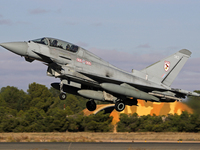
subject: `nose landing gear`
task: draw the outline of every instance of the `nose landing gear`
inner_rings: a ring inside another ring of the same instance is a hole
[[[66,98],[66,93],[62,93],[64,92],[60,93],[59,97],[61,100],[65,100]]]
[[[63,88],[63,82],[61,80],[60,85],[60,93],[59,97],[61,100],[65,100],[66,98],[66,93],[64,93]]]

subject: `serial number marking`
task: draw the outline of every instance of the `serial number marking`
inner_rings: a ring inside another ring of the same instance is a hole
[[[92,65],[91,62],[83,59],[77,58],[77,60],[76,58],[77,62],[83,63],[84,64],[92,66],[90,65]]]

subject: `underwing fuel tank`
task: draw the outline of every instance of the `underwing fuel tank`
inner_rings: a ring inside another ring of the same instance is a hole
[[[81,96],[92,99],[97,100],[99,100],[104,101],[104,99],[105,101],[104,96],[102,91],[87,90],[79,90],[78,92]]]
[[[141,99],[145,100],[152,101],[160,102],[159,98],[158,98],[147,93],[139,90],[129,85],[124,83],[124,84],[119,85],[110,83],[103,83],[99,85],[101,86],[101,87],[106,90],[111,92],[116,93],[120,95],[123,95],[136,98],[137,99]]]

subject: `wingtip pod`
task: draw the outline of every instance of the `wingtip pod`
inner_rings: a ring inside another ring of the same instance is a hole
[[[191,56],[192,52],[186,49],[183,49],[179,51],[181,53],[186,55]]]

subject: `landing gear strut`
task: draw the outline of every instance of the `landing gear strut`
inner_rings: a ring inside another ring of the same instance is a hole
[[[59,97],[61,100],[65,100],[66,98],[66,93],[64,93],[63,88],[63,82],[61,80],[60,85],[60,93]]]
[[[91,100],[89,100],[86,104],[87,109],[90,111],[94,111],[96,108],[96,104],[93,99]]]
[[[119,112],[123,111],[125,108],[125,103],[122,101],[116,101],[115,105],[115,109]]]

